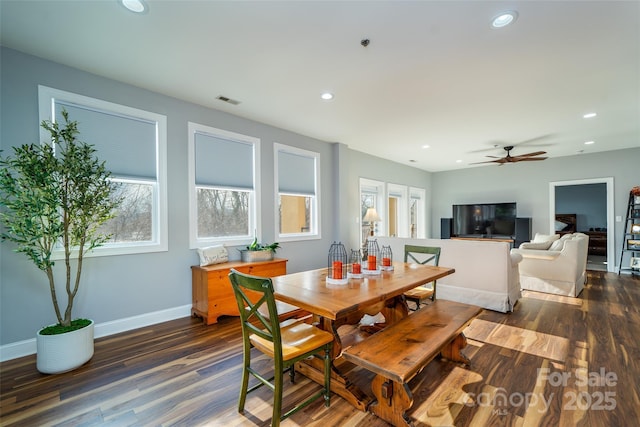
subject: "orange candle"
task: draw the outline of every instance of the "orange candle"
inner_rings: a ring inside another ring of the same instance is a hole
[[[361,274],[361,265],[358,263],[353,263],[352,266],[352,273],[355,274]]]
[[[368,270],[376,270],[376,256],[374,255],[368,255]]]
[[[333,279],[341,279],[343,278],[342,271],[342,265],[343,265],[341,261],[334,261],[333,264]]]
[[[382,260],[382,265],[387,267],[390,266],[391,266],[391,259],[387,257],[384,257]]]

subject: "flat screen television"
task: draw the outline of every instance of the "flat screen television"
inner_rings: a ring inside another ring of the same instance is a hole
[[[516,212],[516,202],[498,203],[474,204],[453,205],[453,219],[452,234],[456,237],[480,237],[491,238],[510,237],[515,234]]]

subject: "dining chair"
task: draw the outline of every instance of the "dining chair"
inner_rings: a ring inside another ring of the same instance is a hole
[[[440,247],[434,247],[410,245],[405,245],[405,254],[404,261],[409,262],[426,265],[438,265],[441,249]],[[428,298],[435,302],[436,297],[436,281],[432,281],[430,286],[427,284],[419,286],[404,293],[406,299],[415,303],[416,307],[414,311],[420,309],[420,302]]]
[[[248,275],[231,268],[229,276],[240,313],[243,338],[243,363],[242,380],[238,405],[238,412],[243,413],[247,394],[264,385],[274,391],[272,426],[279,426],[279,422],[323,396],[327,408],[330,404],[331,351],[334,338],[332,334],[298,319],[288,319],[281,323],[278,318],[272,280],[268,278]],[[282,415],[283,375],[288,369],[292,383],[295,379],[295,363],[311,356],[321,357],[324,361],[324,388]],[[251,352],[252,346],[274,360],[274,376],[268,379],[251,366]],[[253,376],[259,381],[249,389],[249,375]],[[268,318],[260,313],[264,306],[268,309]]]

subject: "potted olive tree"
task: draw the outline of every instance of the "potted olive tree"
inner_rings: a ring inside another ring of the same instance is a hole
[[[68,113],[62,110],[64,123],[42,122],[41,126],[50,133],[51,141],[43,144],[27,144],[13,148],[13,157],[0,157],[0,220],[3,226],[1,239],[14,243],[16,252],[25,254],[46,275],[57,323],[37,332],[37,369],[44,373],[56,373],[75,369],[93,357],[93,320],[72,318],[72,311],[75,297],[79,289],[84,257],[90,251],[104,244],[111,237],[100,230],[100,225],[113,217],[120,200],[113,196],[113,184],[109,179],[110,173],[97,158],[93,146],[77,140],[77,122],[69,121]],[[56,285],[56,271],[65,275],[66,307],[60,297],[63,292]],[[56,264],[55,258],[64,263],[64,267]]]

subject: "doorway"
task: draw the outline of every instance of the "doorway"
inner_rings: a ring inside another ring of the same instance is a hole
[[[592,189],[598,192],[601,186],[592,186],[595,184],[604,184],[606,194],[601,197],[596,197],[598,204],[602,204],[606,206],[591,207],[590,210],[606,210],[604,225],[599,225],[589,220],[578,221],[576,231],[594,233],[593,244],[599,238],[606,238],[606,243],[602,241],[602,245],[606,245],[606,258],[602,261],[606,262],[606,266],[602,265],[601,259],[598,250],[591,250],[590,262],[587,267],[589,269],[597,269],[615,272],[614,212],[613,187],[613,177],[600,178],[566,181],[550,182],[550,233],[555,235],[556,214],[585,214],[585,212],[559,212],[556,208],[556,193],[560,194],[570,186],[574,186],[578,192],[588,191]],[[575,209],[586,209],[577,204]],[[565,211],[567,206],[562,206]],[[598,217],[595,213],[593,216]]]

